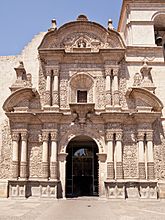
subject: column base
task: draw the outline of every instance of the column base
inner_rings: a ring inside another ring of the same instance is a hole
[[[114,163],[112,162],[107,162],[107,179],[114,179]]]
[[[138,165],[139,175],[139,179],[146,179],[145,167],[145,163],[143,162],[139,162]]]
[[[116,162],[116,179],[123,179],[123,166],[122,162]]]
[[[152,179],[150,180],[155,179],[154,168],[154,162],[148,162],[147,165],[147,179]]]

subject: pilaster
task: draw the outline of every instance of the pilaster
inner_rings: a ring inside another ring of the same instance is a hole
[[[122,156],[123,158],[122,151],[122,132],[116,132],[116,179],[122,179],[123,177],[123,165]]]
[[[27,178],[27,136],[28,138],[27,132],[22,132],[21,135],[21,154],[20,169],[20,177],[23,178]]]
[[[19,168],[18,153],[18,147],[19,137],[19,133],[15,132],[13,132],[12,135],[12,144],[13,148],[12,155],[12,177],[14,178],[18,178],[19,174]]]
[[[114,154],[113,143],[114,135],[112,131],[107,131],[106,133],[107,149],[107,179],[114,179]]]
[[[48,165],[49,167],[48,160],[48,144],[49,136],[49,132],[45,132],[45,130],[42,135],[43,144],[42,157],[42,177],[47,179],[49,177],[49,173],[48,170],[49,172]]]
[[[50,106],[51,104],[51,90],[50,92],[51,86],[51,74],[52,74],[51,70],[46,70],[46,83],[45,98],[45,106]]]
[[[146,133],[147,149],[147,179],[153,179],[155,178],[154,169],[154,163],[153,148],[153,131],[150,131]]]
[[[51,151],[50,166],[50,178],[52,179],[56,179],[58,178],[57,165],[57,137],[58,133],[57,135],[57,130],[53,132],[51,132]]]
[[[146,177],[145,167],[145,163],[144,148],[144,134],[145,136],[144,132],[140,132],[139,130],[137,138],[138,142],[138,165],[139,175],[139,179],[145,179]]]

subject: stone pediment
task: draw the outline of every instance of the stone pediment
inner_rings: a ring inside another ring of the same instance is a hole
[[[34,89],[30,88],[24,88],[16,91],[11,94],[4,103],[3,108],[5,112],[26,112],[30,110],[31,109],[39,109],[41,108],[39,96],[38,92]]]
[[[78,21],[68,23],[57,29],[49,31],[45,36],[40,46],[39,45],[39,50],[44,49],[63,49],[67,52],[75,52],[78,50],[85,51],[89,51],[89,48],[92,52],[96,52],[100,50],[98,49],[121,49],[125,48],[124,44],[118,32],[114,30],[107,30],[102,26],[94,22],[91,22],[87,20],[76,20]]]
[[[127,95],[128,99],[128,105],[129,109],[133,109],[138,112],[161,112],[163,108],[163,106],[162,102],[158,99],[156,95],[146,89],[142,88],[141,88],[131,87],[133,88],[129,88],[126,95]]]

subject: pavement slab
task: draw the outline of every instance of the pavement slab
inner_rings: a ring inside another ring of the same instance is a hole
[[[12,199],[0,199],[0,220],[165,220],[165,200],[152,201],[126,200],[106,200],[98,198],[89,198],[81,197],[83,198],[61,200],[47,199],[26,199],[22,200]]]

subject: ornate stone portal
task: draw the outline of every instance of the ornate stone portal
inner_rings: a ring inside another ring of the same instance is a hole
[[[39,90],[32,89],[31,76],[27,74],[22,61],[16,69],[17,79],[11,88],[12,93],[4,103],[3,108],[10,122],[10,128],[12,136],[11,167],[11,176],[8,177],[9,197],[42,197],[65,198],[67,186],[66,173],[69,166],[66,162],[68,156],[67,147],[72,140],[76,138],[78,150],[84,138],[88,137],[97,145],[98,153],[90,157],[98,160],[98,167],[93,168],[98,171],[98,176],[86,171],[93,179],[88,187],[98,188],[97,192],[99,197],[116,198],[157,198],[158,192],[157,180],[155,176],[154,157],[154,124],[159,121],[163,106],[161,102],[153,93],[155,89],[151,77],[151,68],[146,63],[139,69],[140,73],[135,75],[133,86],[128,88],[126,83],[127,79],[125,55],[126,48],[119,33],[110,26],[107,30],[99,24],[88,21],[85,16],[79,16],[77,21],[65,24],[60,28],[51,28],[44,37],[38,49],[40,63],[39,82]],[[73,190],[78,188],[72,177],[72,196],[78,193]],[[89,148],[87,144],[83,149]],[[90,189],[85,192],[92,192]],[[83,154],[89,159],[88,155]]]

